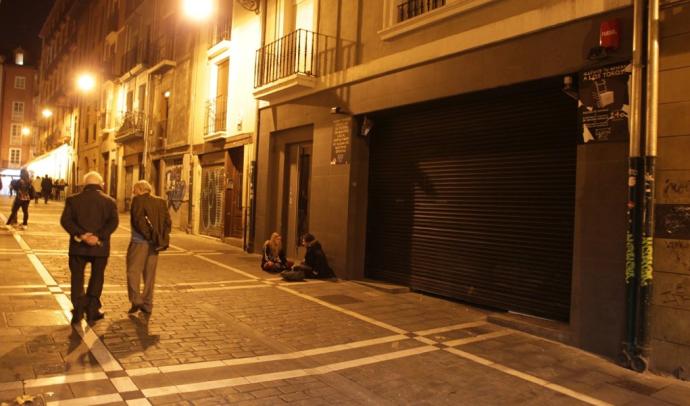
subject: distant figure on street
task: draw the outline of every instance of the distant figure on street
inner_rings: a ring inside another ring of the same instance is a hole
[[[6,225],[13,225],[17,223],[17,217],[19,208],[22,208],[23,218],[21,229],[25,229],[28,225],[29,211],[29,204],[34,195],[33,186],[32,187],[30,176],[26,168],[22,168],[20,172],[20,179],[13,181],[10,188],[15,192],[16,196],[11,209],[11,214],[7,221]]]
[[[88,322],[94,322],[103,318],[104,314],[100,312],[101,304],[100,297],[102,292],[104,280],[104,274],[110,251],[110,236],[118,226],[118,215],[116,201],[102,192],[103,178],[98,172],[92,171],[84,176],[84,188],[82,192],[66,199],[65,205],[61,218],[61,225],[70,234],[69,255],[69,266],[71,274],[71,297],[73,308],[72,324],[78,324],[85,315]],[[91,263],[91,272],[87,291],[84,294],[84,271],[87,263]]]
[[[2,178],[0,178],[0,195],[2,190],[3,187]]]
[[[322,279],[333,278],[336,276],[330,267],[326,256],[319,241],[310,233],[306,233],[302,238],[302,243],[307,249],[305,256],[305,260],[300,264],[295,266],[292,270],[299,270],[303,271],[306,278],[317,278]]]
[[[66,182],[64,179],[60,178],[56,183],[55,194],[56,200],[59,201],[61,200],[61,196],[64,191],[66,186]]]
[[[266,241],[263,247],[263,254],[261,263],[261,267],[264,271],[277,273],[292,268],[293,262],[287,260],[286,257],[285,252],[282,246],[282,237],[277,232],[273,232],[269,240]]]
[[[41,183],[41,188],[44,199],[44,203],[47,204],[48,201],[51,196],[52,192],[52,182],[51,178],[47,175],[46,174]]]
[[[146,180],[140,180],[133,185],[132,194],[133,196],[130,213],[132,233],[127,252],[127,274],[128,296],[132,304],[128,314],[135,314],[138,310],[147,315],[152,314],[155,278],[159,252],[168,248],[172,222],[165,200],[152,194],[152,187]],[[143,292],[140,290],[142,275],[144,283]]]
[[[13,196],[15,186],[18,181],[18,179],[12,179],[10,180],[9,189],[9,196],[12,197],[12,194]]]
[[[41,195],[42,186],[42,178],[39,176],[35,176],[32,182],[32,185],[34,189],[34,201],[36,205]]]

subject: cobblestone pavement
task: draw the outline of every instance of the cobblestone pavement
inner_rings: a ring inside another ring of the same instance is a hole
[[[32,204],[28,230],[0,229],[0,401],[11,403],[21,394],[54,405],[112,404],[371,405],[579,405],[690,405],[690,388],[687,383],[649,374],[636,374],[583,351],[489,323],[486,311],[428,296],[411,293],[391,294],[352,282],[324,282],[288,283],[259,270],[257,257],[209,238],[174,232],[171,248],[160,256],[154,312],[150,319],[127,315],[124,256],[130,235],[126,216],[113,238],[113,252],[107,269],[103,301],[106,318],[90,328],[85,322],[73,328],[69,323],[69,275],[66,252],[68,239],[58,224],[61,203]],[[0,221],[8,215],[10,199],[0,196]]]

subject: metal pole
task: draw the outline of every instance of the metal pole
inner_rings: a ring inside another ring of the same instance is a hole
[[[641,372],[647,369],[650,350],[649,345],[649,334],[650,330],[648,316],[651,295],[653,274],[653,235],[655,168],[657,140],[658,77],[659,59],[658,31],[659,25],[659,0],[648,0],[647,19],[647,54],[645,103],[646,107],[644,149],[645,156],[644,163],[644,192],[642,230],[640,253],[641,257],[638,302],[637,336],[635,341],[637,345],[636,356],[633,360],[632,366],[634,370]]]
[[[635,0],[633,4],[634,12],[633,39],[633,54],[630,95],[630,103],[631,107],[629,125],[630,131],[629,154],[628,195],[628,227],[626,239],[626,267],[625,272],[626,294],[626,323],[625,336],[619,361],[624,367],[630,367],[636,351],[637,311],[637,299],[640,270],[640,248],[641,235],[640,231],[641,217],[640,209],[642,204],[639,191],[643,178],[642,140],[643,130],[643,111],[644,75],[645,39],[646,35],[645,16],[646,0]]]

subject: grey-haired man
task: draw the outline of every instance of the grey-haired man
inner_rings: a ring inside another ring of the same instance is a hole
[[[151,314],[153,307],[153,298],[155,279],[158,257],[158,253],[168,247],[172,222],[165,200],[153,195],[151,186],[146,180],[140,180],[134,184],[132,192],[134,196],[130,210],[132,233],[131,240],[127,252],[127,271],[128,293],[129,299],[132,305],[128,313],[133,314],[140,311],[147,315]],[[140,290],[142,275],[144,284],[143,291]]]
[[[61,218],[61,225],[70,234],[69,255],[69,265],[71,276],[71,299],[73,306],[73,314],[72,323],[76,324],[86,315],[87,321],[94,322],[103,318],[104,314],[100,312],[101,304],[100,298],[103,288],[105,270],[110,252],[110,236],[116,230],[119,221],[116,202],[102,191],[103,179],[99,172],[91,171],[84,176],[84,187],[83,191],[66,199],[65,205]],[[86,294],[84,290],[84,271],[87,263],[91,263],[91,273]]]

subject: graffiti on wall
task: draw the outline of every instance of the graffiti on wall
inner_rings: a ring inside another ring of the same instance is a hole
[[[165,187],[168,205],[168,208],[172,207],[175,211],[179,210],[184,200],[186,188],[186,184],[182,177],[182,164],[170,166],[166,171],[165,176]]]
[[[664,305],[687,306],[690,302],[690,278],[684,278],[679,281],[669,285],[660,293]]]
[[[655,208],[656,212],[655,231],[655,236],[661,238],[685,240],[690,240],[690,205],[684,204],[658,204]]]

